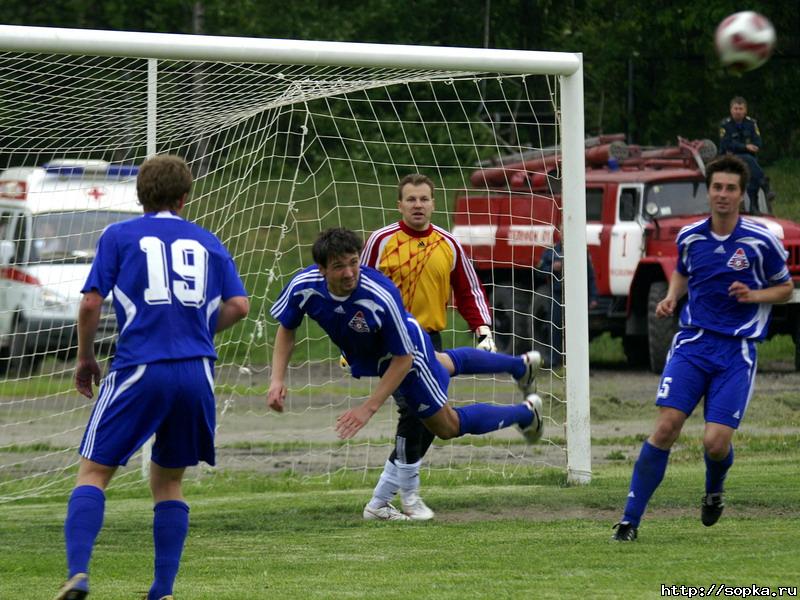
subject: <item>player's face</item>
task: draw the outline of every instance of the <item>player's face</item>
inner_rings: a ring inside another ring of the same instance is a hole
[[[746,105],[742,104],[733,104],[730,108],[730,112],[732,119],[738,123],[742,121],[747,114],[747,109]]]
[[[402,191],[402,197],[398,202],[398,207],[402,220],[406,225],[415,230],[420,231],[426,230],[430,223],[432,213],[434,209],[434,203],[430,186],[426,184],[414,185],[409,183],[403,186]]]
[[[333,294],[337,296],[347,296],[352,293],[358,284],[360,267],[359,255],[354,253],[331,258],[328,262],[327,267],[318,266],[320,271],[326,280],[328,290]]]
[[[740,177],[737,173],[719,172],[715,172],[712,176],[708,193],[711,213],[713,215],[726,216],[731,214],[738,213],[743,194],[743,190],[740,185]]]

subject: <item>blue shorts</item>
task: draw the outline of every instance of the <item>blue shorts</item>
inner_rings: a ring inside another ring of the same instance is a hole
[[[166,361],[124,368],[110,372],[101,383],[97,399],[80,447],[81,456],[107,466],[125,465],[131,456],[155,433],[156,437],[152,452],[152,461],[165,468],[179,468],[195,465],[201,460],[211,465],[215,463],[214,439],[215,423],[215,401],[213,391],[213,362],[208,357],[186,360]]]
[[[691,415],[701,398],[705,396],[704,417],[706,422],[718,423],[737,429],[744,415],[753,392],[757,365],[756,345],[752,340],[724,335],[701,329],[682,329],[675,335],[657,393],[656,405],[674,408]]]
[[[432,416],[442,408],[447,402],[447,392],[450,380],[450,376],[446,369],[439,363],[429,334],[423,330],[415,319],[408,317],[408,321],[412,324],[410,331],[415,348],[412,367],[409,373],[397,389],[397,393],[403,397],[408,408],[420,419],[425,419]]]

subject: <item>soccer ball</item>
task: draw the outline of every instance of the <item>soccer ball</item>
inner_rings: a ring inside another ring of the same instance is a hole
[[[762,15],[752,11],[745,11],[735,13],[723,19],[716,29],[715,38],[716,49],[722,65],[738,72],[749,71],[754,69],[765,63],[771,55],[776,39],[775,29],[770,21]]]

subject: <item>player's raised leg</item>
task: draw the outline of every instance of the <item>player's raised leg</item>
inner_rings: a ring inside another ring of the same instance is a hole
[[[491,353],[467,347],[461,347],[435,353],[438,360],[448,371],[451,376],[476,374],[487,374],[508,373],[516,380],[519,388],[526,394],[534,392],[536,388],[535,380],[541,363],[541,357],[538,351],[530,351],[520,356],[512,356],[499,353]]]

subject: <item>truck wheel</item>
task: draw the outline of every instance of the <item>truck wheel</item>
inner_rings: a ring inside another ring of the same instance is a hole
[[[18,320],[11,336],[11,342],[0,358],[0,373],[4,373],[10,377],[16,377],[23,378],[32,375],[41,363],[43,356],[38,353],[34,353],[34,349],[29,347],[30,335],[25,329],[24,324]]]
[[[623,350],[626,357],[627,363],[630,367],[637,368],[646,368],[650,366],[650,351],[648,337],[639,335],[627,335],[622,338],[623,346]]]
[[[671,317],[660,319],[655,316],[656,305],[667,295],[668,283],[661,281],[651,283],[648,296],[648,343],[650,359],[650,369],[655,373],[661,373],[666,363],[666,358],[671,346],[672,340],[679,327],[679,309],[676,309],[675,314]]]
[[[495,337],[496,343],[499,351],[506,354],[519,355],[531,349],[531,292],[523,290],[505,287],[495,286],[492,294]]]

